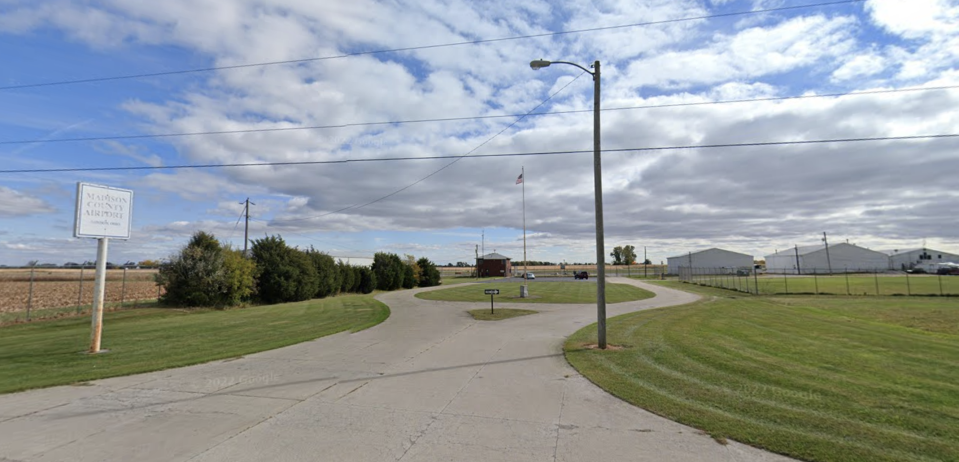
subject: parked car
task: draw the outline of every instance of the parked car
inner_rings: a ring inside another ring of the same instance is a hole
[[[574,279],[580,280],[578,279],[587,280],[589,279],[589,275],[587,271],[583,271],[579,272],[574,273]]]
[[[532,273],[526,273],[524,278],[528,280],[535,279],[535,275]]]

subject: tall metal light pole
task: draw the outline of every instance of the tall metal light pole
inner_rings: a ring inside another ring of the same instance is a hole
[[[566,64],[574,66],[592,75],[594,83],[594,125],[593,129],[594,141],[594,184],[595,206],[596,235],[597,269],[598,276],[597,284],[598,348],[607,349],[606,333],[605,267],[604,233],[602,199],[602,188],[600,128],[600,61],[595,61],[592,66],[593,71],[573,62],[541,60],[533,60],[529,66],[534,70],[538,70],[554,64]]]

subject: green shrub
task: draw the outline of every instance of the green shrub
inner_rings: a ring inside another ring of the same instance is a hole
[[[376,276],[377,289],[385,291],[390,291],[399,288],[402,284],[403,275],[400,267],[393,264],[400,259],[394,254],[379,252],[374,254],[374,261],[371,268]]]
[[[402,288],[406,289],[410,289],[416,287],[416,280],[415,271],[413,267],[409,265],[404,264],[403,269],[403,275]]]
[[[431,287],[440,285],[441,281],[441,276],[435,264],[425,257],[421,257],[417,262],[417,265],[420,269],[421,273],[419,283],[419,287]]]
[[[355,276],[351,266],[340,260],[337,264],[337,270],[340,275],[340,287],[339,289],[341,293],[351,293],[354,284]]]
[[[195,233],[188,244],[177,254],[171,256],[169,262],[161,266],[156,277],[157,283],[164,287],[165,292],[160,298],[160,303],[169,306],[196,307],[223,307],[234,306],[248,300],[255,292],[254,266],[237,251],[221,245],[212,234],[200,231]]]
[[[369,268],[364,267],[360,267],[360,281],[359,292],[364,294],[368,294],[372,292],[376,289],[376,276],[374,272]]]
[[[317,273],[318,281],[317,291],[315,295],[316,298],[322,298],[333,295],[339,292],[340,284],[340,279],[338,274],[338,269],[333,258],[327,254],[317,251],[311,247],[307,253]]]
[[[288,246],[280,236],[269,236],[253,241],[252,249],[253,257],[256,264],[259,285],[258,290],[259,299],[264,303],[273,304],[286,302],[308,300],[316,295],[319,285],[319,279],[311,258],[304,252]]]

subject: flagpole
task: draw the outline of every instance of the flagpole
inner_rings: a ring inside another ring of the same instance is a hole
[[[524,284],[527,288],[527,294],[528,292],[528,261],[527,257],[526,234],[526,226],[525,203],[525,168],[523,165],[521,172],[521,176],[523,180],[522,184],[523,192],[523,229],[524,233],[523,237],[524,247]]]

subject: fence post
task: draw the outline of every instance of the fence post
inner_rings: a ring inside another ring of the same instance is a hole
[[[819,295],[818,282],[818,275],[817,277],[818,272],[819,271],[815,270],[813,272],[814,277],[814,281],[815,291],[816,295]]]
[[[26,318],[27,322],[31,320],[32,299],[33,295],[34,278],[36,263],[31,268],[30,279],[28,300]]]
[[[937,274],[938,278],[938,282],[940,291],[940,296],[943,296],[942,280],[942,276],[941,274]]]
[[[907,296],[911,296],[911,286],[909,277],[909,273],[908,271],[904,274],[906,274],[907,292]]]
[[[81,264],[80,278],[79,285],[77,304],[77,314],[80,314],[81,310],[82,294],[83,286],[83,282],[84,266]]]
[[[118,307],[122,310],[125,299],[125,289],[127,274],[127,267],[125,266],[124,265],[123,272],[121,290],[121,294],[120,307]]]
[[[759,296],[758,279],[758,273],[754,267],[753,272],[754,278],[755,294]]]
[[[783,274],[784,278],[785,292],[787,295],[789,294],[788,289],[788,279],[787,274],[785,268]]]
[[[875,286],[876,290],[876,295],[879,296],[879,286],[878,273],[878,269],[874,269]]]
[[[851,295],[849,283],[849,275],[848,268],[845,268],[845,280],[847,292],[847,296],[850,295]]]

